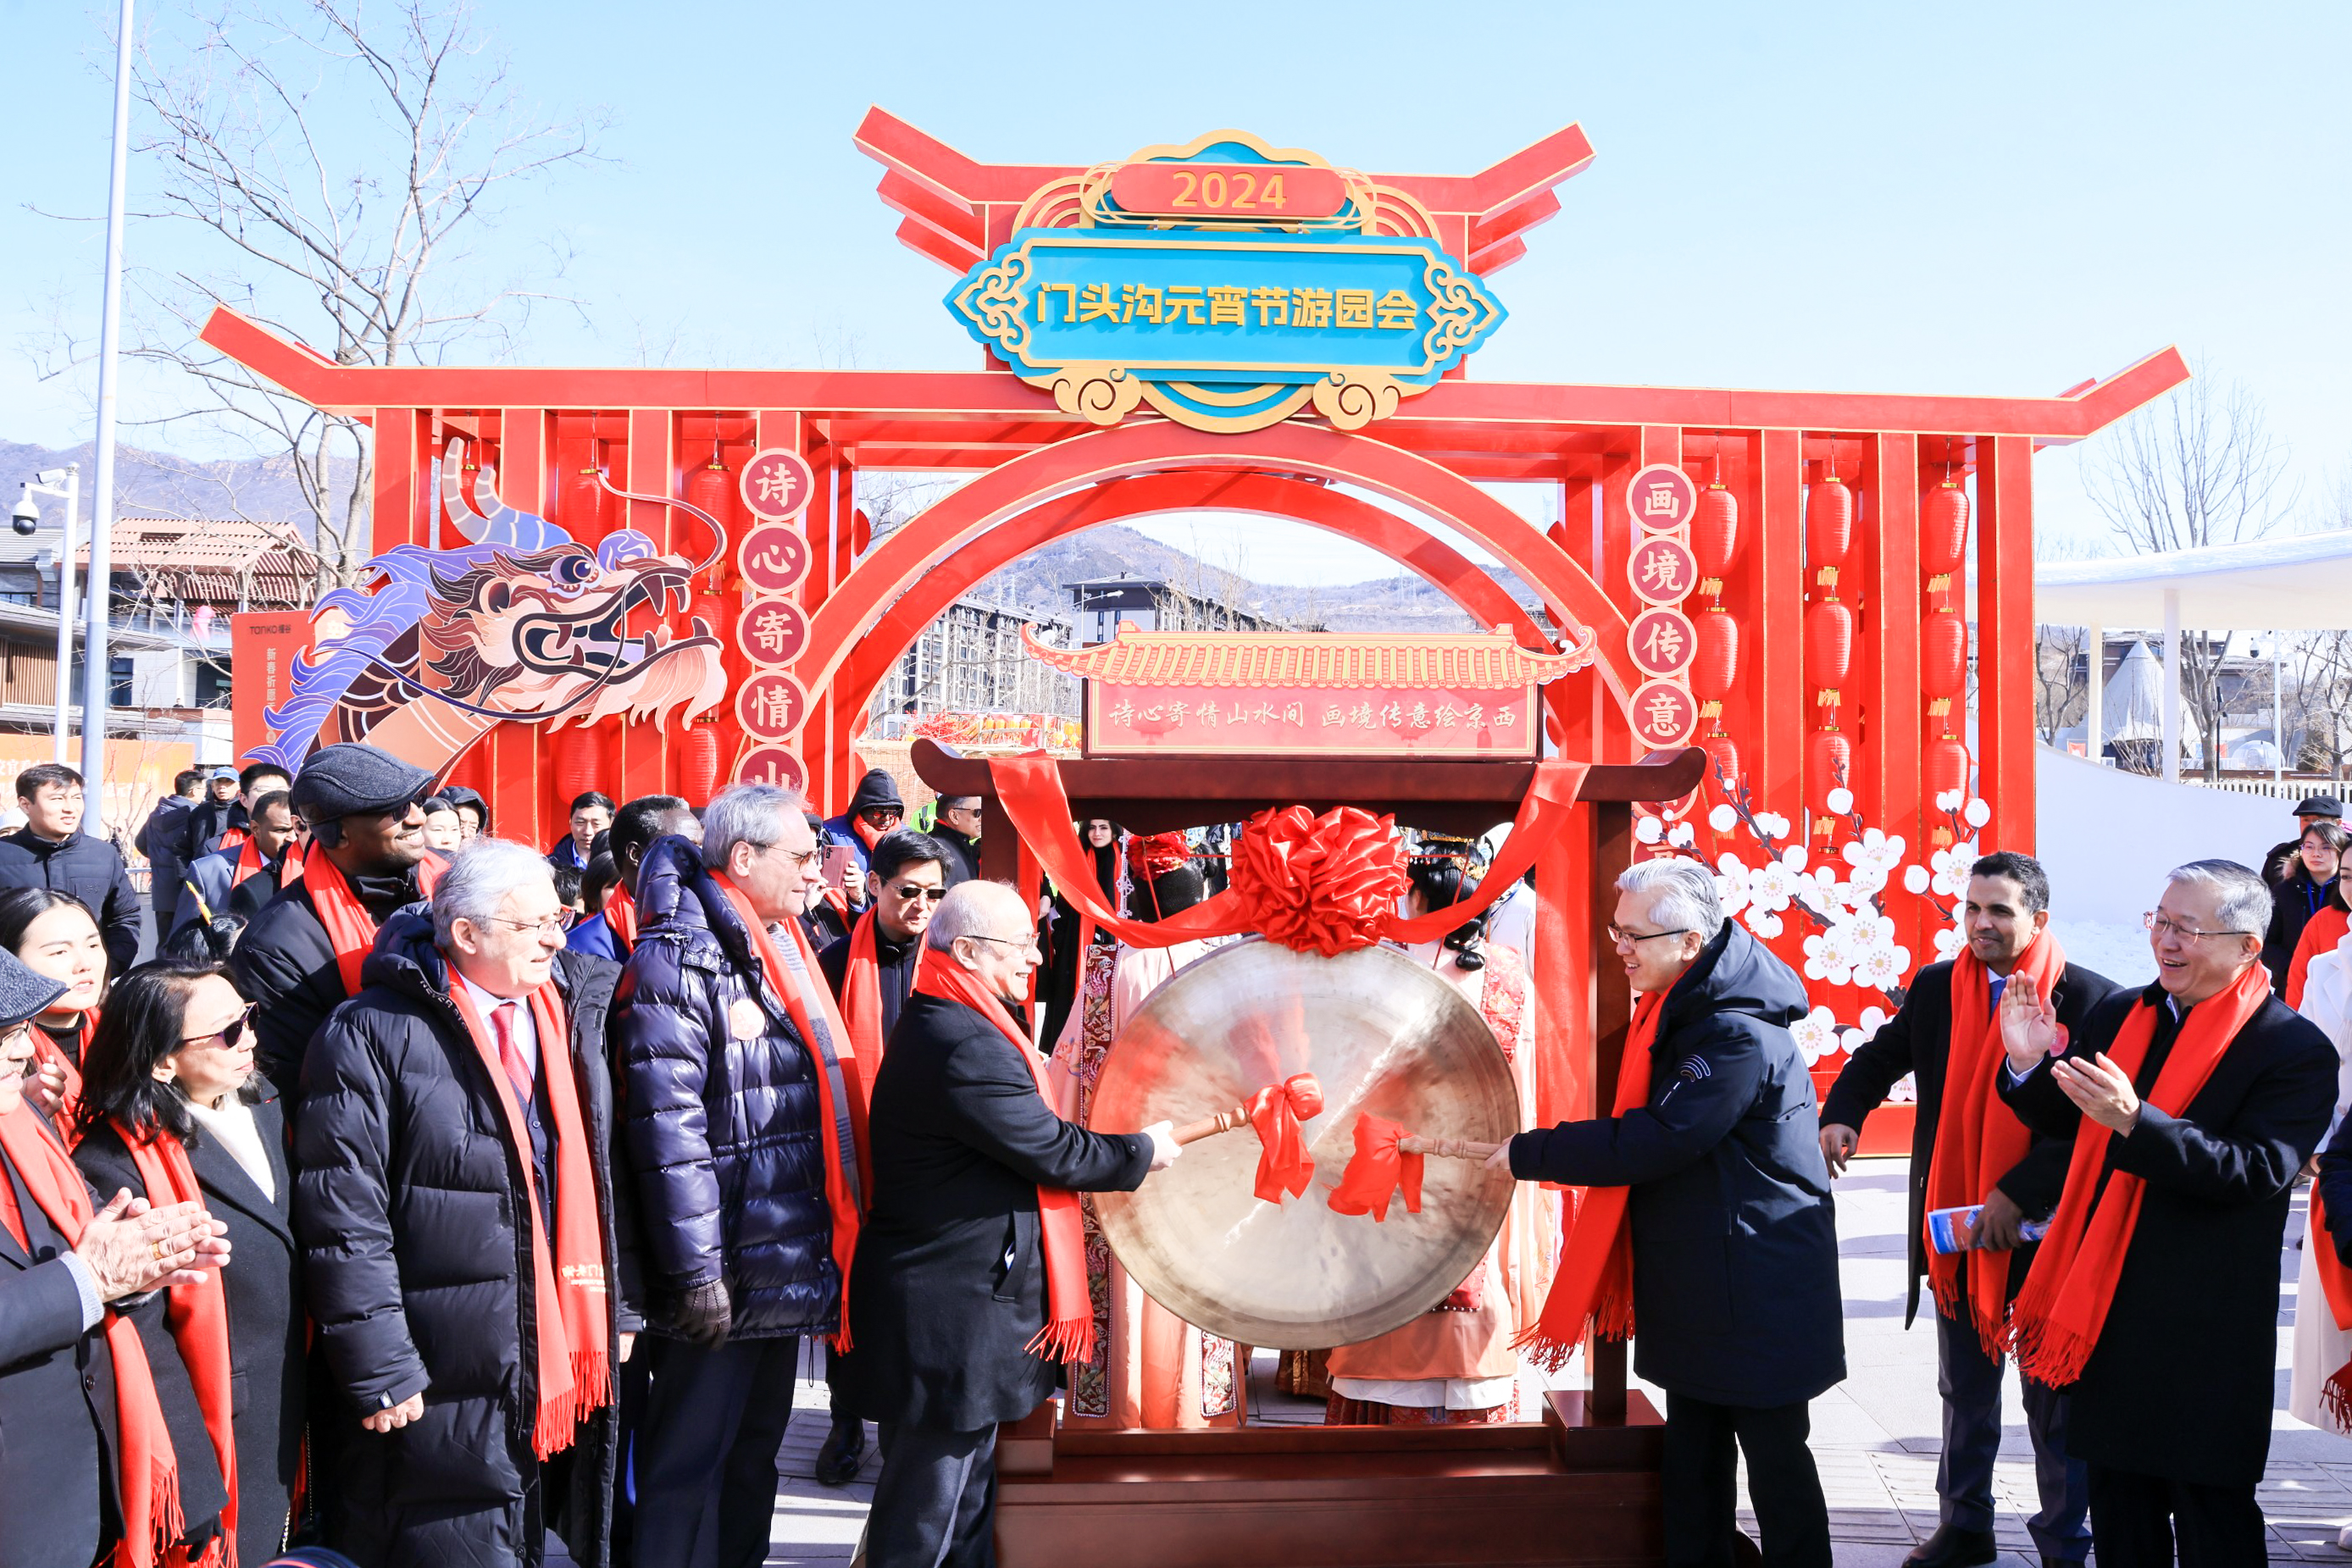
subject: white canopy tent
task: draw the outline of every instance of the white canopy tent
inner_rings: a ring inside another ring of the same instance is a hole
[[[2179,630],[2185,624],[2200,628],[2284,631],[2352,628],[2352,530],[2338,530],[2141,556],[2037,564],[2035,619],[2042,623],[2086,626],[2093,660],[2100,658],[2105,626],[2162,626],[2161,729],[2165,780],[2177,782],[2182,727],[2179,680]],[[2095,762],[2108,736],[2103,728],[2105,683],[2090,680],[2085,748]]]

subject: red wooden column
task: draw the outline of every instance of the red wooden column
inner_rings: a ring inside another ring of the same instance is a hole
[[[1918,484],[1916,437],[1906,434],[1883,434],[1865,440],[1863,519],[1857,549],[1857,591],[1862,602],[1862,649],[1853,712],[1859,787],[1855,791],[1867,822],[1918,845],[1917,776],[1920,753],[1918,684],[1921,600],[1917,542]]]
[[[627,724],[607,719],[604,724],[605,768],[613,782],[606,787],[618,802],[647,794],[671,792],[670,752],[677,740],[649,723]],[[633,408],[627,413],[627,447],[621,468],[627,476],[618,486],[637,494],[673,497],[679,493],[674,412],[662,408]],[[653,539],[658,550],[668,554],[677,528],[672,509],[654,502],[631,501],[625,504],[626,525]],[[660,616],[647,613],[631,618],[631,631],[648,629]]]
[[[1612,1107],[1634,999],[1612,943],[1596,929],[1589,951],[1595,980],[1591,993],[1592,1100],[1597,1107]],[[1613,913],[1616,905],[1615,877],[1633,859],[1632,810],[1626,803],[1600,801],[1580,809],[1591,822],[1589,901],[1591,908]],[[1602,1423],[1622,1423],[1626,1416],[1627,1341],[1591,1337],[1587,1340],[1594,1416]]]
[[[1547,704],[1562,727],[1561,755],[1576,758],[1600,760],[1597,749],[1601,707],[1612,700],[1597,673],[1586,673],[1553,683],[1546,688]],[[1599,530],[1594,513],[1596,480],[1589,475],[1566,478],[1561,488],[1561,519],[1547,532],[1590,576],[1599,582]]]
[[[430,410],[409,408],[378,408],[373,416],[373,464],[370,538],[349,540],[353,559],[362,560],[403,543],[425,544],[429,516],[425,504],[425,480],[430,470]]]
[[[1999,436],[1979,441],[1977,565],[1979,791],[1993,812],[1979,841],[1985,850],[2006,849],[2032,853],[2036,841],[2033,691],[2032,439],[2024,436]]]
[[[1795,822],[1801,821],[1801,782],[1806,738],[1813,709],[1804,687],[1802,668],[1804,580],[1801,538],[1802,473],[1801,432],[1769,428],[1759,434],[1760,464],[1752,525],[1743,521],[1744,548],[1756,592],[1746,609],[1740,655],[1745,688],[1753,694],[1748,744],[1743,745],[1743,761],[1758,806],[1779,811]]]
[[[490,785],[481,788],[488,799],[505,807],[492,817],[492,830],[498,836],[514,838],[537,845],[551,842],[557,830],[541,815],[541,803],[547,791],[546,733],[541,726],[503,723],[492,731],[484,743]],[[498,480],[499,497],[514,508],[545,517],[551,516],[554,449],[551,413],[537,407],[501,410]]]

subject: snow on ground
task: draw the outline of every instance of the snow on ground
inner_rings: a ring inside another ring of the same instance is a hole
[[[2069,960],[2122,985],[2138,988],[2156,979],[2156,967],[2149,946],[2148,935],[2141,924],[2066,919],[2054,914],[2050,926]]]

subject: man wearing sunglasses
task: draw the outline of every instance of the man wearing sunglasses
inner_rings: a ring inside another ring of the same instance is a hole
[[[866,883],[868,908],[849,935],[826,946],[817,960],[861,1061],[877,1062],[912,987],[922,936],[948,887],[951,850],[932,836],[904,828],[885,834],[874,844]],[[858,1474],[866,1449],[864,1425],[836,1398],[831,1432],[819,1450],[814,1478],[827,1486],[845,1486]]]

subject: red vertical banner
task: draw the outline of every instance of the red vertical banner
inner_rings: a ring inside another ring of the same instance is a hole
[[[2030,436],[2000,436],[1979,440],[1977,550],[1978,693],[1978,792],[1993,813],[1979,842],[1984,850],[2005,849],[2032,853],[2036,841],[2034,758],[2032,443]]]
[[[235,754],[241,760],[268,740],[265,712],[284,703],[288,697],[295,658],[308,648],[311,636],[310,619],[304,612],[236,612],[229,617],[232,663],[232,733]]]

